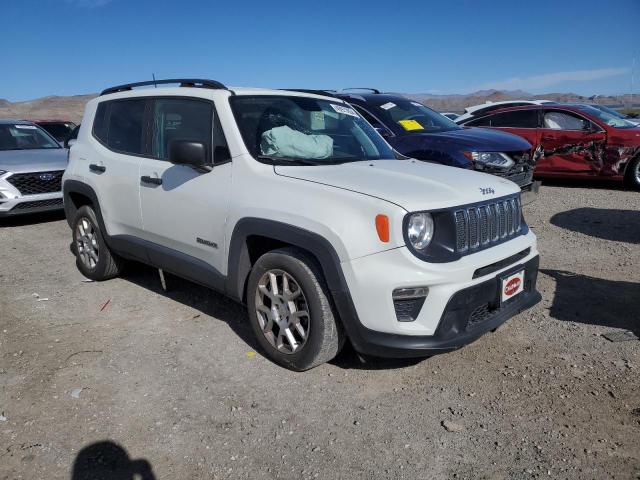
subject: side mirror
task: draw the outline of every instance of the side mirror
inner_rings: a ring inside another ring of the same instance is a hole
[[[169,162],[176,164],[181,164],[190,166],[201,169],[207,165],[207,149],[205,144],[201,142],[184,140],[172,140],[169,145]]]
[[[69,148],[75,143],[76,143],[80,127],[80,125],[77,125],[72,131],[65,139],[63,143],[64,148]]]

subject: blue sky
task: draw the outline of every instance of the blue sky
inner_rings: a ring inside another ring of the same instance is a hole
[[[153,71],[157,78],[182,77],[213,78],[234,86],[336,88],[368,86],[393,91],[417,93],[464,93],[484,88],[521,89],[535,93],[569,91],[584,94],[617,94],[630,91],[633,72],[636,93],[640,92],[640,0],[536,0],[528,3],[511,0],[421,0],[356,2],[348,0],[299,1],[91,0],[0,0],[0,30],[3,40],[0,74],[0,98],[18,101],[49,95],[68,95],[95,92],[112,85],[149,79]]]

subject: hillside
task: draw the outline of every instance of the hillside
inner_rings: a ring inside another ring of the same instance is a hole
[[[0,98],[0,118],[27,119],[60,119],[71,120],[78,123],[82,117],[86,103],[93,98],[95,98],[96,94],[89,94],[87,95],[65,96],[50,96],[28,101],[20,102],[10,102]]]
[[[608,105],[630,105],[632,101],[632,95],[614,96],[601,96],[587,97],[570,93],[551,93],[535,95],[520,91],[507,91],[485,90],[468,94],[436,95],[416,93],[412,94],[400,94],[429,106],[439,111],[447,111],[462,112],[466,107],[492,101],[492,102],[505,100],[542,98],[560,102],[575,102],[596,103]],[[0,118],[31,119],[67,119],[78,123],[81,119],[86,102],[96,97],[96,93],[72,96],[49,96],[33,100],[20,102],[10,102],[4,99],[0,99]],[[634,102],[638,103],[640,99],[639,95],[634,95]]]

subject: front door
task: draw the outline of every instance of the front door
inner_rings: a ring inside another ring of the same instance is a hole
[[[536,166],[536,173],[542,174],[546,173],[562,175],[598,175],[602,169],[605,152],[606,134],[601,128],[585,118],[572,112],[556,110],[545,110],[543,116],[543,123],[540,136],[541,154]]]
[[[185,274],[179,269],[188,269],[192,274],[184,275],[199,281],[197,270],[210,267],[222,275],[225,264],[225,230],[232,176],[232,164],[225,155],[225,163],[216,164],[214,152],[228,151],[212,102],[202,99],[176,97],[154,99],[151,109],[152,124],[151,153],[152,158],[143,158],[140,170],[140,196],[142,217],[145,239],[161,248],[151,247],[149,253],[154,264]],[[176,140],[198,141],[205,144],[211,162],[208,168],[199,170],[189,166],[169,163],[169,146]]]

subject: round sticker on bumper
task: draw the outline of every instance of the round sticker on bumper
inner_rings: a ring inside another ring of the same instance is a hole
[[[504,292],[505,296],[511,296],[517,292],[518,292],[521,282],[520,278],[517,277],[512,279],[506,284],[504,288]]]

